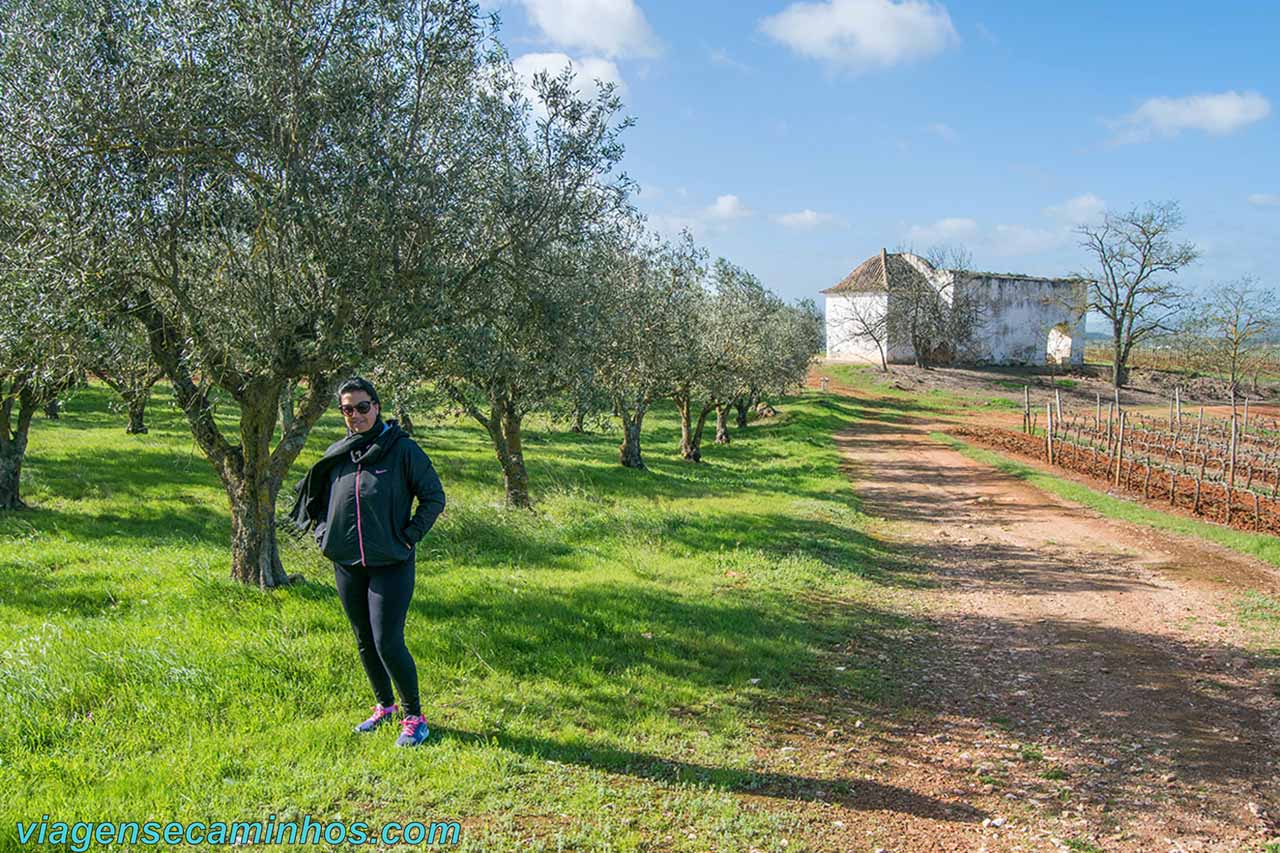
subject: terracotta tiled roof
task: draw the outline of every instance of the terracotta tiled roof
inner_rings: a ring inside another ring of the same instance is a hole
[[[908,278],[921,276],[918,265],[929,267],[928,262],[915,256],[911,256],[915,263],[909,261],[907,255],[900,253],[888,253],[882,250],[882,252],[866,260],[835,286],[820,292],[825,295],[866,292],[882,292],[887,289],[889,281],[902,281]],[[886,277],[886,265],[888,272]]]
[[[877,254],[856,267],[852,272],[836,285],[823,291],[822,294],[835,294],[859,292],[873,292],[886,290],[883,260],[882,254]]]

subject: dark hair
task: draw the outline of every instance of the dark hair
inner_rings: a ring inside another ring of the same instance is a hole
[[[357,376],[348,379],[342,382],[337,391],[337,396],[340,401],[343,394],[355,392],[363,392],[367,394],[372,402],[380,406],[380,401],[377,393],[372,383],[368,380],[362,377]]]

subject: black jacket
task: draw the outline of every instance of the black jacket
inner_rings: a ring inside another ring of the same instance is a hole
[[[350,436],[331,445],[298,487],[298,500],[293,512],[294,522],[304,528],[315,522],[315,538],[325,556],[339,564],[383,567],[401,563],[413,556],[415,544],[428,532],[445,506],[445,493],[428,455],[391,420],[384,431],[366,447],[354,446]],[[418,498],[417,510],[411,513],[413,498]]]

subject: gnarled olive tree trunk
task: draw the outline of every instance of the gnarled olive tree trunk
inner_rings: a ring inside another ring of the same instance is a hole
[[[522,508],[531,508],[528,476],[523,457],[522,442],[522,417],[511,400],[495,400],[485,426],[490,435],[498,460],[503,472],[506,502],[512,506]]]
[[[164,376],[163,372],[157,369],[143,370],[132,370],[128,369],[112,370],[102,368],[93,370],[94,375],[104,382],[117,393],[125,404],[128,416],[127,434],[148,434],[148,428],[145,423],[145,413],[153,386]]]
[[[32,418],[39,404],[29,389],[24,387],[16,393],[5,397],[0,406],[0,510],[21,509],[25,507],[20,495],[20,480]]]
[[[680,415],[681,425],[681,435],[680,454],[682,459],[692,462],[701,462],[701,443],[707,417],[715,407],[714,403],[709,403],[702,407],[694,421],[694,404],[687,389],[675,393],[674,398]]]
[[[728,406],[720,405],[716,407],[717,416],[716,427],[715,444],[730,444],[730,438],[728,430],[727,415]]]
[[[396,417],[399,425],[406,435],[413,436],[414,427],[411,416],[406,406],[402,402],[396,406]]]
[[[285,585],[291,581],[281,563],[276,535],[275,510],[283,473],[277,474],[272,465],[271,443],[279,411],[281,383],[261,382],[246,387],[239,401],[241,409],[241,444],[231,449],[219,472],[231,506],[232,526],[231,549],[232,555],[231,576],[241,582],[267,588]]]
[[[136,312],[146,326],[153,356],[172,382],[175,397],[185,413],[194,437],[219,477],[229,500],[231,515],[231,578],[264,589],[282,586],[302,577],[286,575],[280,559],[276,534],[276,501],[285,474],[304,446],[310,431],[327,407],[335,377],[346,372],[346,364],[328,364],[328,370],[307,376],[307,391],[295,411],[293,420],[273,449],[271,445],[280,411],[281,397],[289,376],[278,373],[257,376],[208,365],[209,379],[233,397],[240,408],[240,444],[231,444],[222,434],[214,418],[212,403],[190,373],[181,335],[147,299]]]
[[[443,382],[442,386],[448,395],[488,432],[493,447],[504,477],[505,498],[508,505],[521,508],[532,508],[528,475],[523,456],[522,431],[523,414],[507,389],[500,386],[490,392],[487,412],[480,409],[475,401],[471,399],[458,387],[448,382]]]
[[[145,422],[145,414],[151,390],[150,386],[143,388],[121,392],[122,398],[126,405],[128,416],[127,434],[146,434],[150,431]]]
[[[645,469],[641,447],[642,424],[648,405],[646,401],[638,401],[629,406],[620,397],[614,402],[623,427],[623,439],[619,449],[619,461],[622,466],[637,469]]]

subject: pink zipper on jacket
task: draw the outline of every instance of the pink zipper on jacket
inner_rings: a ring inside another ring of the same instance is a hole
[[[357,474],[355,486],[355,493],[357,520],[357,532],[362,566],[366,565],[363,541],[361,522],[360,493],[360,478],[362,465],[357,464]]]

